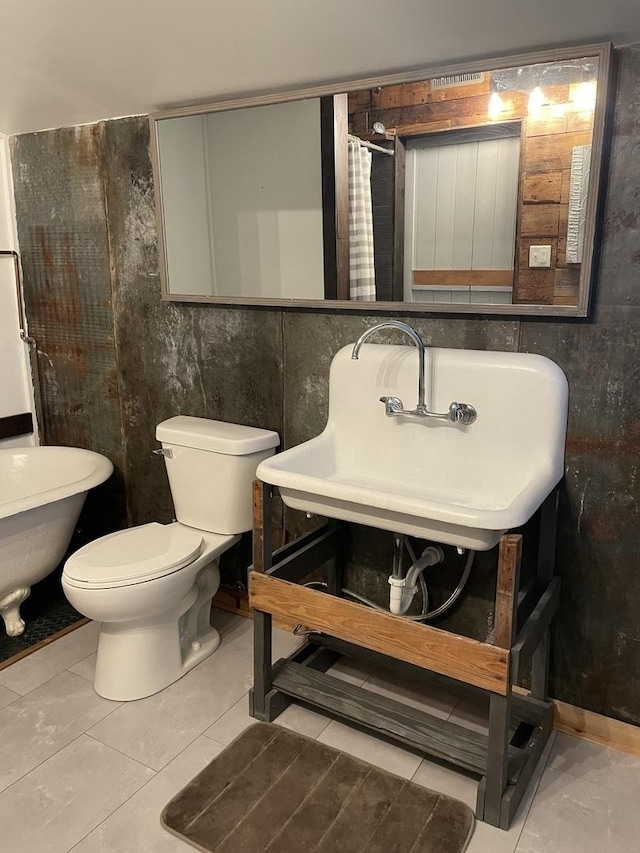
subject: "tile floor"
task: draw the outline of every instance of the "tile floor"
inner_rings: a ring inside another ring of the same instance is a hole
[[[0,672],[0,853],[187,853],[193,849],[161,829],[158,816],[165,803],[252,721],[248,714],[247,693],[251,683],[252,622],[218,612],[214,621],[224,637],[220,650],[185,677],[156,696],[130,703],[109,702],[95,695],[91,683],[98,632],[97,625],[87,625]],[[518,817],[508,833],[477,822],[468,853],[632,853],[640,849],[640,760],[559,734],[551,742]],[[476,781],[409,751],[379,740],[309,709],[292,704],[277,722],[383,767],[395,773],[474,805]],[[343,661],[332,670],[335,675],[418,706],[472,727],[483,728],[482,709],[440,691],[426,698],[408,681],[392,681],[384,674]],[[278,630],[274,636],[274,658],[289,654],[299,640]]]

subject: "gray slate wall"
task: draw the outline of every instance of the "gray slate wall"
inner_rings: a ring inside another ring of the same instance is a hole
[[[279,431],[287,447],[318,434],[326,419],[328,366],[336,351],[382,317],[363,314],[318,313],[161,303],[147,121],[140,117],[15,137],[11,142],[29,327],[54,366],[43,363],[45,412],[52,443],[77,444],[105,452],[115,463],[118,475],[104,492],[90,522],[96,532],[155,519],[168,521],[172,510],[163,467],[153,455],[155,423],[178,412],[268,427]],[[640,489],[638,478],[640,367],[640,49],[618,50],[619,71],[600,269],[593,315],[589,321],[522,320],[424,315],[407,318],[432,345],[539,352],[555,360],[566,371],[571,389],[566,481],[561,504],[558,570],[563,579],[563,601],[554,632],[552,693],[561,700],[640,724]],[[386,575],[375,568],[390,539],[362,528],[354,530],[355,550],[348,582],[373,595],[385,595]],[[450,625],[482,635],[491,624],[492,567],[480,560],[463,607],[450,620]],[[295,534],[305,522],[291,514],[287,524]],[[525,413],[513,413],[514,430]]]

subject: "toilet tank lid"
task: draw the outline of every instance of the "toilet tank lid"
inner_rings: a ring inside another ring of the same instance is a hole
[[[230,455],[246,455],[277,447],[280,441],[278,432],[220,421],[180,415],[167,419],[156,426],[156,439],[165,444],[193,448]]]

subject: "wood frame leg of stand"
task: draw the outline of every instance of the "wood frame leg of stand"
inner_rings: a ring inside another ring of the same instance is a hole
[[[490,698],[489,723],[489,735],[486,778],[483,790],[485,802],[477,804],[484,820],[494,826],[500,826],[501,822],[502,803],[508,782],[508,756],[510,736],[511,710],[511,691],[505,696],[492,694]],[[515,636],[522,547],[522,536],[513,534],[502,535],[499,545],[499,557],[497,579],[494,634],[494,644],[510,650]]]
[[[253,618],[254,641],[254,683],[249,695],[250,715],[262,721],[269,721],[274,718],[271,716],[272,680],[272,614],[256,611]],[[271,513],[272,490],[269,485],[256,480],[253,486],[253,522],[254,526],[253,545],[253,569],[264,573],[271,567],[272,555],[272,526],[270,521]]]
[[[253,620],[254,642],[254,686],[249,692],[249,711],[251,716],[261,721],[272,722],[293,701],[292,697],[273,689],[273,664],[272,653],[273,623],[272,614],[255,609]],[[271,518],[272,502],[271,486],[255,480],[253,495],[254,534],[253,539],[253,570],[262,573],[270,572],[273,560]],[[289,660],[324,672],[341,656],[329,650],[307,645],[293,654]],[[333,557],[329,565],[329,591],[338,595],[342,585],[342,572],[343,560],[341,554]],[[335,530],[335,525],[329,525],[330,531]]]
[[[517,635],[517,601],[520,582],[521,537],[506,534],[500,542],[495,618],[495,644],[511,650],[510,690],[506,697],[491,695],[490,702],[487,772],[478,789],[477,816],[493,825],[508,829],[530,781],[552,730],[553,712],[547,701],[550,636],[549,625],[558,606],[559,594],[559,579],[554,577],[557,513],[559,489],[555,488],[541,506],[536,573],[536,582],[541,592],[537,603]],[[547,709],[537,727],[525,733],[528,758],[516,782],[510,784],[505,767],[507,750],[522,730],[522,726],[510,737],[513,699],[512,687],[517,684],[521,668],[529,659],[531,663],[531,698]]]
[[[507,773],[507,763],[510,734],[511,706],[511,697],[492,694],[490,698],[489,719],[489,740],[487,760],[487,768],[483,809],[483,817],[484,821],[494,826],[500,826],[501,822],[502,800],[507,787],[508,778]]]
[[[261,612],[255,612],[253,621],[254,629],[254,676],[253,687],[250,693],[250,713],[257,719],[267,722],[269,718],[268,707],[268,698],[272,688],[271,678],[272,672],[271,648],[272,642],[272,615]]]

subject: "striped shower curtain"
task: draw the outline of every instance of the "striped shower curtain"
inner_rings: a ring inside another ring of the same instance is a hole
[[[350,300],[371,301],[376,299],[373,231],[371,192],[371,152],[357,142],[349,140],[348,145],[349,200],[349,249],[350,271]]]

